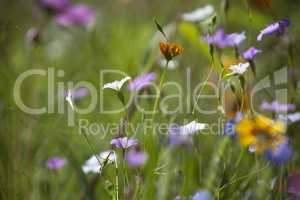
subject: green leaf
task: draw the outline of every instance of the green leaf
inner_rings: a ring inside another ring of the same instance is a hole
[[[160,25],[156,19],[154,19],[154,21],[159,32],[160,31],[161,32],[163,36],[167,39],[167,37],[163,30],[162,26]]]

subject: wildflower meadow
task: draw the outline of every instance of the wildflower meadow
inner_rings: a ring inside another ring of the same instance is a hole
[[[0,0],[0,7],[0,128],[1,132],[0,147],[0,199],[51,200],[77,199],[86,200],[300,200],[300,82],[299,77],[300,55],[300,0],[151,0],[97,0]]]

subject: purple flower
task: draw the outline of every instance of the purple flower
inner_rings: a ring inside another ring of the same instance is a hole
[[[236,136],[235,125],[239,122],[240,122],[243,116],[242,113],[238,112],[237,113],[234,119],[228,120],[225,124],[224,131],[224,135],[234,137]]]
[[[128,162],[129,166],[134,167],[138,167],[144,165],[148,158],[148,155],[144,152],[135,151],[131,151],[127,153],[125,157],[126,161]]]
[[[294,198],[292,199],[299,199],[300,197],[300,173],[299,171],[295,173],[290,176],[289,177],[287,182],[288,182],[287,190],[289,194],[293,195]]]
[[[80,87],[75,90],[71,91],[72,99],[75,100],[75,101],[80,99],[84,97],[89,95],[90,93],[89,89],[85,87]],[[66,97],[68,93],[68,91],[65,91],[64,96]]]
[[[89,7],[83,4],[77,4],[67,8],[64,12],[61,13],[56,16],[56,22],[60,25],[66,27],[72,26],[76,25],[85,27],[89,27],[93,25],[95,21],[95,16],[96,18],[94,11]]]
[[[292,151],[290,147],[288,139],[286,139],[276,147],[277,148],[273,150],[271,149],[266,151],[264,155],[266,159],[272,163],[273,164],[277,166],[283,165],[283,164],[287,163],[290,159],[292,155]]]
[[[156,73],[155,73],[151,72],[153,73],[148,73],[141,75],[137,77],[129,83],[128,88],[130,91],[139,90],[140,90],[148,86],[155,80],[157,76]]]
[[[263,37],[266,35],[271,35],[275,34],[279,35],[284,33],[286,26],[287,28],[290,24],[290,21],[286,19],[280,21],[279,22],[273,23],[267,26],[267,27],[260,31],[260,33],[257,37],[257,41],[262,41]]]
[[[69,7],[70,3],[69,0],[40,0],[40,5],[44,8],[49,9],[55,12],[61,12],[65,10],[65,9]]]
[[[200,190],[198,191],[193,195],[192,200],[211,200],[213,199],[212,196],[209,191],[205,190]]]
[[[138,144],[138,140],[137,139],[133,139],[129,138],[129,139],[126,137],[120,137],[118,138],[112,139],[110,143],[112,145],[118,148],[120,148],[124,149],[129,148],[135,146],[139,145]]]
[[[65,165],[67,164],[67,160],[65,158],[59,157],[52,157],[48,159],[46,164],[49,169],[53,170],[57,170],[61,168]]]
[[[282,104],[276,101],[271,102],[273,103],[263,102],[260,107],[263,110],[265,110],[273,112],[286,112],[291,111],[296,109],[296,106],[293,104]]]
[[[220,29],[217,30],[215,34],[210,36],[206,36],[204,39],[207,43],[211,45],[215,45],[219,48],[224,48],[228,46],[231,47],[238,46],[246,39],[245,32],[228,34],[225,34],[224,30],[220,28]]]
[[[227,46],[239,46],[246,38],[244,30],[243,32],[239,33],[233,33],[226,36],[226,40]]]
[[[248,49],[242,53],[243,58],[247,60],[252,60],[257,54],[262,52],[261,50],[254,48],[256,47],[252,47]]]

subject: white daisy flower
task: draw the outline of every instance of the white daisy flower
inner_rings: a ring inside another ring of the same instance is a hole
[[[116,81],[109,83],[104,84],[103,88],[101,89],[108,89],[106,88],[112,89],[116,91],[120,91],[123,86],[127,81],[131,79],[132,78],[128,76],[122,79],[123,80]]]
[[[110,164],[114,162],[116,159],[116,154],[112,151],[102,151],[104,152],[100,152],[98,156],[97,154],[97,157],[94,155],[87,160],[82,167],[83,172],[86,173],[92,172],[93,173],[101,173],[103,165],[106,163],[106,164]]]
[[[236,65],[232,65],[228,68],[232,71],[233,74],[238,74],[242,75],[245,71],[246,73],[246,71],[250,65],[248,62],[246,63],[240,63]]]
[[[206,6],[199,8],[191,12],[187,13],[185,13],[182,15],[182,19],[186,21],[195,22],[203,20],[207,18],[213,14],[214,12],[214,7],[211,5],[206,5]]]

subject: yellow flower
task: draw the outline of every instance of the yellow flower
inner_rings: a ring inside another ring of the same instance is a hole
[[[240,141],[240,143],[244,146],[250,146],[254,147],[257,153],[261,153],[268,149],[275,149],[278,144],[283,140],[286,138],[281,134],[284,132],[285,128],[284,124],[281,122],[276,122],[270,119],[260,115],[253,118],[245,118],[240,121],[236,126],[236,131],[239,137]]]
[[[179,44],[166,42],[160,42],[159,45],[161,53],[163,54],[168,61],[172,59],[174,57],[181,54],[183,50],[183,49]]]

